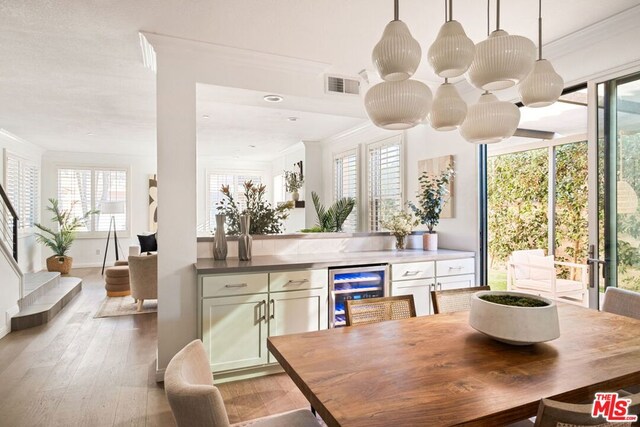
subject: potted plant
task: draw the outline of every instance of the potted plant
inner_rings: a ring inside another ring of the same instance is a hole
[[[355,198],[349,197],[344,197],[337,200],[328,208],[326,208],[320,203],[320,199],[317,193],[311,192],[312,198],[317,217],[317,223],[313,228],[300,230],[303,232],[342,232],[342,226],[347,219],[354,208],[356,202]]]
[[[405,247],[406,236],[410,234],[415,226],[418,225],[418,221],[414,218],[412,214],[403,210],[395,211],[391,213],[387,212],[384,213],[380,223],[382,227],[390,231],[396,239],[396,250],[403,250]]]
[[[68,274],[71,269],[73,259],[66,255],[76,237],[76,230],[85,224],[87,219],[90,215],[99,213],[99,210],[91,210],[87,212],[81,217],[76,217],[72,215],[73,206],[78,202],[73,202],[69,210],[60,210],[58,200],[51,197],[47,210],[55,214],[51,220],[57,224],[57,231],[38,223],[34,224],[43,233],[35,233],[37,237],[37,241],[50,248],[55,254],[48,258],[47,257],[46,262],[48,271],[55,271],[64,274]]]
[[[304,182],[303,178],[300,173],[293,171],[284,171],[285,177],[285,186],[287,192],[291,193],[293,201],[296,202],[299,200],[299,190],[302,186]]]
[[[420,189],[417,196],[418,201],[417,206],[409,201],[409,205],[420,222],[420,223],[427,226],[428,231],[423,234],[423,250],[437,250],[437,235],[434,228],[439,222],[441,212],[449,197],[449,184],[455,173],[450,164],[443,172],[438,175],[432,175],[427,172],[423,172],[419,179]]]

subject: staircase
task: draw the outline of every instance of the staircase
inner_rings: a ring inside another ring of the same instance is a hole
[[[18,302],[20,310],[11,320],[11,331],[20,330],[41,325],[48,322],[82,290],[82,283],[81,279],[74,277],[63,277],[57,272],[44,272],[25,274],[23,280],[23,286],[25,294]]]
[[[23,274],[18,263],[18,217],[4,189],[0,186],[0,320],[0,338],[9,332],[9,327],[13,331],[41,325],[48,322],[52,318],[79,293],[82,287],[82,279],[71,277],[61,277],[59,273],[43,272]]]

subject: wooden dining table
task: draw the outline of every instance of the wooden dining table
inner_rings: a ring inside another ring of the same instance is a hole
[[[624,387],[640,383],[640,321],[634,319],[575,306],[559,304],[560,337],[550,342],[524,346],[509,345],[494,340],[471,328],[468,323],[469,312],[435,315],[300,334],[269,337],[268,348],[328,426],[354,427],[359,426],[376,427],[477,425],[498,426],[535,416],[541,398],[546,397],[574,403],[590,401],[596,391],[614,391]]]

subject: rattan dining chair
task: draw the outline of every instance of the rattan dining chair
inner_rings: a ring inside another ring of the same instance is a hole
[[[470,310],[471,296],[478,291],[486,291],[490,290],[490,286],[477,286],[475,287],[447,290],[435,291],[431,291],[431,297],[434,313],[435,314],[447,313]]]
[[[400,296],[375,298],[370,298],[359,300],[346,300],[346,326],[352,326],[373,323],[389,320],[395,320],[416,317],[415,305],[413,295]]]

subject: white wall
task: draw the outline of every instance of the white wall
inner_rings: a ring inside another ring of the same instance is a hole
[[[129,168],[130,210],[130,233],[118,232],[118,241],[124,253],[120,258],[128,256],[128,248],[130,244],[138,244],[137,234],[149,231],[148,188],[148,180],[150,175],[156,174],[156,156],[143,156],[84,153],[56,152],[48,151],[43,155],[42,168],[42,192],[41,215],[45,223],[52,215],[45,209],[49,198],[57,198],[57,166],[62,165],[111,166]],[[103,237],[95,238],[83,238],[80,233],[70,249],[69,256],[73,257],[75,267],[102,266],[106,241],[106,231]],[[115,260],[113,237],[111,237],[107,258],[107,265],[112,265]],[[41,252],[44,260],[51,255],[50,251],[45,249]]]
[[[300,200],[306,201],[306,208],[295,208],[290,211],[289,218],[284,223],[285,233],[293,233],[305,228],[305,211],[311,208],[311,188],[307,193],[306,177],[308,168],[308,164],[305,160],[305,149],[303,143],[300,142],[286,150],[282,155],[271,162],[271,173],[272,179],[268,187],[273,186],[273,177],[279,175],[283,175],[285,170],[294,171],[294,164],[303,160],[303,174],[305,179],[305,183],[299,192],[300,196]],[[272,203],[277,203],[278,201],[272,199]],[[285,197],[291,197],[287,193]]]
[[[3,160],[0,163],[0,173],[3,185],[6,189],[6,179],[4,171],[5,163],[5,150],[13,154],[23,158],[37,165],[41,172],[41,183],[43,183],[41,165],[43,150],[39,147],[0,129],[0,147],[2,151]],[[42,268],[41,255],[41,245],[36,242],[34,233],[31,232],[27,233],[20,233],[18,240],[18,257],[20,269],[24,273],[38,271]],[[38,221],[41,221],[43,217],[41,215]],[[40,191],[42,195],[42,184]]]

